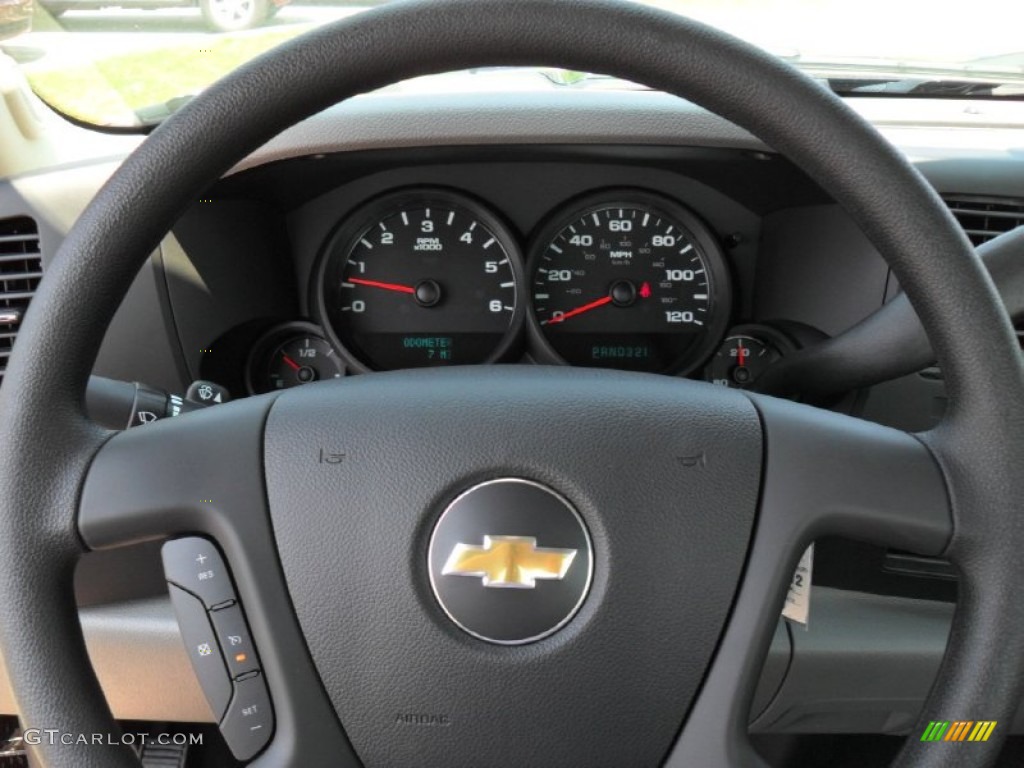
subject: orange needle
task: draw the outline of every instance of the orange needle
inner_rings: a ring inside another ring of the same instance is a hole
[[[413,287],[397,284],[357,278],[348,278],[347,282],[360,285],[398,292],[411,294],[415,294],[415,290]]]
[[[551,318],[542,322],[541,324],[549,324],[560,323],[570,318],[592,310],[612,302],[612,297],[609,295],[584,305],[571,310],[559,316]]]

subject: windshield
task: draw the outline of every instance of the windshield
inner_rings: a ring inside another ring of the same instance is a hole
[[[56,110],[80,121],[103,126],[142,127],[155,124],[228,71],[260,53],[310,29],[365,10],[388,0],[73,0],[4,0],[2,0],[0,0],[0,49],[21,68],[34,90]],[[645,0],[649,4],[702,20],[765,48],[814,74],[839,93],[858,95],[989,97],[1020,98],[1024,91],[1024,4],[1016,0],[978,0],[941,8],[930,0]],[[606,78],[540,68],[520,70],[480,70],[401,84],[397,89],[526,90],[536,88],[624,88],[633,86]],[[5,15],[5,9],[20,7],[24,21],[12,21],[18,11]]]

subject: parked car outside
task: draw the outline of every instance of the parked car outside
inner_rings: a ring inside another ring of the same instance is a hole
[[[218,32],[233,32],[259,27],[291,0],[42,0],[41,5],[56,18],[70,10],[97,10],[109,8],[117,8],[143,10],[174,8],[199,8],[207,25]],[[0,0],[2,9],[4,0]]]
[[[34,8],[34,0],[0,0],[0,40],[12,38],[30,30],[32,25],[32,19]]]

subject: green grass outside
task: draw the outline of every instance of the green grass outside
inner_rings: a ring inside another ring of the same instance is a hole
[[[172,47],[100,58],[90,64],[79,64],[75,67],[29,68],[26,74],[34,90],[45,100],[77,119],[96,124],[131,124],[136,109],[164,102],[187,93],[198,92],[237,66],[267,50],[306,31],[301,27],[233,37],[208,37],[200,41],[176,45]]]
[[[307,30],[310,25],[298,24],[287,28],[280,27],[234,35],[206,35],[158,49],[107,56],[100,54],[91,62],[60,60],[29,65],[24,68],[31,85],[42,98],[73,117],[89,123],[112,125],[133,125],[136,119],[135,109],[162,103],[179,96],[199,91],[245,61]],[[753,8],[800,9],[808,13],[838,8],[845,0],[636,0],[643,3],[700,18],[727,9],[741,13]],[[43,32],[62,28],[39,9],[35,28]],[[864,0],[872,2],[889,2],[885,0]]]

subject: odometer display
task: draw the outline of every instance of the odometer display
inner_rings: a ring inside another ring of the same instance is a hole
[[[354,226],[344,227],[328,251],[321,288],[324,311],[340,345],[357,365],[370,370],[381,370],[480,363],[497,359],[507,348],[519,319],[518,287],[521,283],[520,260],[511,236],[495,217],[471,200],[445,191],[428,190],[389,196],[353,217]]]
[[[531,281],[534,328],[553,357],[573,365],[655,372],[689,372],[706,358],[720,339],[728,319],[728,277],[720,251],[703,224],[681,206],[653,195],[632,194],[585,201],[554,221],[533,246]]]

